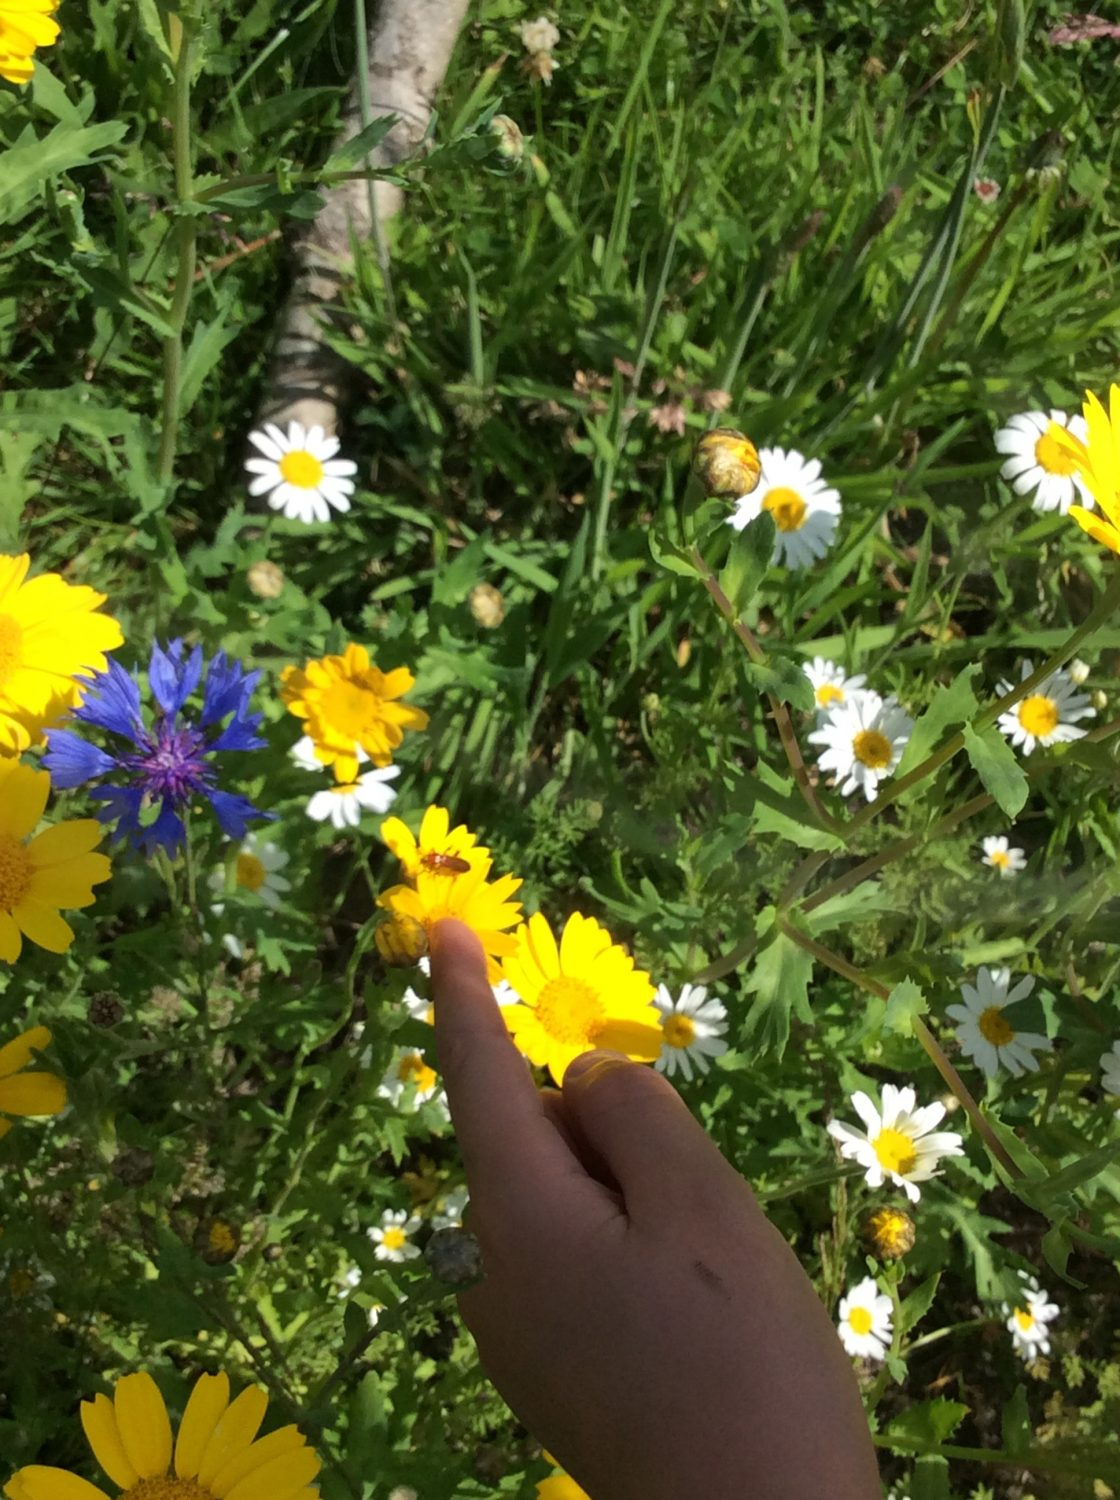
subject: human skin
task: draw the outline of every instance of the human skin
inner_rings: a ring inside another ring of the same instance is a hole
[[[664,1076],[613,1053],[591,1052],[571,1063],[560,1091],[540,1090],[513,1045],[487,979],[481,946],[467,926],[447,919],[433,933],[432,966],[437,1052],[470,1189],[470,1228],[480,1242],[485,1277],[460,1296],[460,1309],[489,1377],[520,1420],[595,1500],[881,1500],[876,1460],[853,1374],[831,1321],[794,1254]]]

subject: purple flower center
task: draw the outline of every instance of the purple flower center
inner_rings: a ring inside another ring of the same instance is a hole
[[[182,805],[192,796],[206,791],[213,778],[205,763],[206,743],[203,735],[199,730],[162,719],[156,728],[154,737],[144,734],[141,752],[124,756],[121,761],[134,773],[146,796],[152,799],[166,798],[174,805]]]

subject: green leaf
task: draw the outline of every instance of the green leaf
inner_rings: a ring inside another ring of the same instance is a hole
[[[938,688],[929,706],[917,719],[896,772],[902,776],[927,757],[939,744],[947,728],[963,724],[976,712],[978,705],[972,683],[981,670],[977,662],[966,667],[949,685]]]
[[[142,321],[162,338],[173,337],[175,332],[165,309],[160,308],[149,294],[141,292],[119,271],[100,266],[85,265],[80,268],[80,273],[94,295],[95,303],[108,307],[111,311],[130,315]]]
[[[747,662],[745,668],[748,680],[760,692],[768,694],[780,701],[802,710],[813,710],[815,700],[812,685],[799,664],[790,658],[769,657],[765,663]]]
[[[906,1334],[917,1325],[930,1309],[939,1283],[941,1272],[936,1272],[925,1280],[902,1300],[899,1321],[902,1334]]]
[[[196,324],[190,342],[183,355],[181,375],[180,414],[190,410],[207,378],[218,363],[226,347],[238,336],[239,330],[225,326],[226,311],[224,308],[212,322],[201,321]]]
[[[1069,1165],[1052,1174],[1043,1182],[1036,1186],[1035,1195],[1040,1203],[1071,1192],[1094,1178],[1120,1157],[1120,1140],[1094,1150],[1074,1159]]]
[[[887,1000],[883,1020],[883,1030],[901,1035],[912,1035],[914,1018],[928,1013],[929,1004],[920,986],[907,977],[893,987]]]
[[[883,895],[878,880],[868,880],[861,883],[852,890],[840,893],[804,915],[804,925],[813,936],[856,922],[873,919],[895,909]]]
[[[1004,1405],[1001,1418],[1002,1445],[1006,1451],[1013,1455],[1019,1455],[1027,1452],[1031,1444],[1032,1430],[1025,1387],[1020,1384],[1012,1396]]]
[[[918,1458],[913,1469],[909,1486],[910,1500],[951,1500],[951,1492],[949,1486],[949,1468],[947,1460],[937,1455],[925,1455]]]
[[[969,1406],[959,1402],[938,1398],[914,1405],[893,1419],[884,1430],[887,1439],[897,1438],[927,1446],[940,1446],[954,1431],[969,1411]]]
[[[719,576],[719,584],[732,606],[737,617],[741,617],[766,573],[773,553],[775,528],[772,516],[762,511],[745,529],[734,534],[727,560]],[[811,686],[801,673],[809,692],[808,708],[813,706]]]
[[[789,1039],[791,1013],[806,1023],[812,1023],[812,1012],[808,999],[808,988],[813,966],[812,956],[779,929],[775,929],[773,937],[758,955],[745,988],[755,999],[746,1019],[746,1035],[757,1037],[762,1048],[781,1056]]]
[[[351,170],[363,166],[371,152],[382,142],[398,121],[397,115],[386,115],[373,120],[355,135],[341,144],[331,153],[322,170],[324,174]]]
[[[1009,817],[1015,817],[1026,803],[1028,792],[1027,779],[1011,747],[996,728],[992,725],[979,734],[967,722],[963,727],[965,750],[986,791],[994,797],[1001,810]]]
[[[700,576],[696,567],[690,559],[686,549],[675,545],[652,528],[647,534],[650,552],[653,559],[659,566],[677,575],[692,578]]]
[[[60,122],[44,137],[36,140],[28,131],[19,143],[0,152],[0,224],[13,224],[38,203],[43,185],[53,177],[93,162],[100,153],[117,144],[125,135],[127,128],[125,122],[114,121],[86,127]]]

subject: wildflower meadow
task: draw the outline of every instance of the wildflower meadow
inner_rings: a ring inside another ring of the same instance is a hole
[[[456,1290],[486,1275],[433,1039],[432,934],[448,915],[474,929],[510,1038],[543,1088],[588,1050],[608,1048],[666,1074],[804,1265],[852,1363],[880,1464],[883,1497],[918,1500],[1107,1500],[1120,1494],[1120,280],[1115,192],[1119,27],[1054,3],[705,0],[574,0],[543,12],[518,0],[415,0],[405,19],[425,107],[399,103],[400,68],[383,64],[400,1],[0,0],[0,1492],[14,1500],[406,1500],[584,1494],[493,1390],[456,1310]]]

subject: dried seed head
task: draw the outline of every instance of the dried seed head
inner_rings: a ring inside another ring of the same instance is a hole
[[[285,583],[285,577],[281,567],[268,560],[262,560],[250,565],[246,575],[246,580],[252,593],[261,599],[275,599],[281,594]]]
[[[96,994],[90,998],[87,1011],[87,1018],[91,1024],[100,1028],[108,1029],[119,1023],[124,1017],[124,1006],[119,996],[113,992],[105,991]]]
[[[140,1186],[150,1181],[155,1173],[155,1161],[152,1153],[142,1148],[125,1148],[114,1157],[111,1166],[112,1174],[125,1186]]]
[[[504,600],[500,590],[485,581],[473,586],[469,596],[469,609],[477,624],[486,629],[495,629],[503,622],[505,614]]]
[[[465,1287],[480,1280],[483,1273],[480,1247],[477,1238],[467,1230],[456,1227],[438,1229],[430,1239],[424,1251],[425,1261],[436,1279],[450,1286]]]
[[[761,474],[761,466],[756,448],[745,434],[735,429],[721,427],[712,430],[701,437],[695,448],[692,461],[693,471],[709,496],[740,496],[748,494],[756,488]]]

